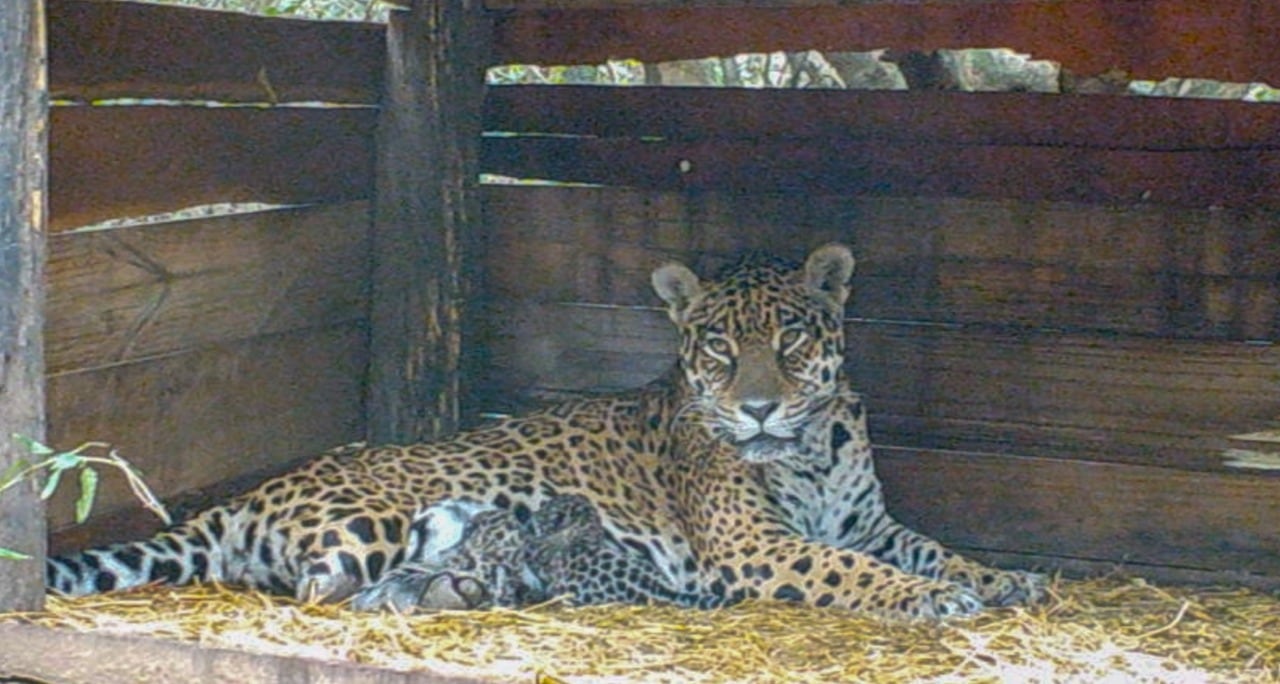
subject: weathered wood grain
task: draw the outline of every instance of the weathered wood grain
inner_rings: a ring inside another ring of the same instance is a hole
[[[487,296],[498,299],[633,305],[656,305],[648,274],[665,260],[683,260],[710,274],[735,253],[759,248],[798,259],[824,241],[850,243],[859,260],[849,312],[854,317],[985,326],[1044,328],[1170,337],[1280,340],[1280,221],[1272,211],[1185,210],[1153,206],[1103,207],[1073,203],[1022,203],[1013,201],[858,197],[850,195],[681,193],[595,188],[530,188],[489,186],[483,195],[488,249],[484,252]]]
[[[927,142],[972,145],[1046,146],[1116,150],[1172,151],[1251,148],[1280,149],[1280,109],[1247,102],[1189,99],[1010,93],[969,93],[930,91],[885,91],[778,89],[605,87],[593,86],[504,86],[489,88],[485,102],[485,128],[490,131],[677,140],[710,138],[846,138],[884,142]]]
[[[227,202],[257,202],[295,204],[371,199],[373,192],[373,137],[377,113],[371,109],[147,107],[57,107],[52,110],[49,136],[50,226],[55,232],[108,219],[161,213],[203,204]]]
[[[47,681],[62,684],[166,684],[170,682],[224,681],[229,682],[324,682],[328,684],[488,684],[492,678],[481,679],[426,671],[406,672],[342,662],[325,662],[305,657],[268,655],[150,637],[109,635],[8,622],[0,625],[0,676],[11,675],[19,678],[11,681]],[[52,643],[57,645],[57,658],[49,655]]]
[[[15,434],[42,441],[45,430],[42,330],[43,320],[46,197],[45,136],[48,106],[44,98],[44,17],[40,0],[19,0],[9,3],[0,14],[0,88],[0,476],[30,456],[12,439]],[[45,506],[39,495],[39,479],[21,482],[0,496],[0,547],[31,555],[33,560],[19,562],[0,558],[0,611],[40,610],[44,597],[42,562],[45,550]]]
[[[385,27],[375,24],[292,20],[151,4],[86,0],[48,0],[49,75],[52,98],[88,101],[116,98],[151,98],[237,102],[282,102],[315,101],[375,104],[381,91]]]
[[[363,319],[367,313],[368,241],[370,214],[368,202],[266,212],[53,236],[49,243],[46,349],[48,372],[56,374],[116,364],[302,328],[317,327]]]
[[[780,137],[776,125],[748,112],[776,110],[757,106],[794,93],[734,93],[723,91],[692,98],[679,92],[668,94],[681,118],[657,114],[648,130],[664,135],[694,130],[703,140],[648,141],[639,139],[489,138],[483,142],[483,170],[510,175],[670,189],[752,191],[798,190],[897,196],[963,196],[1000,199],[1050,199],[1138,205],[1274,207],[1280,188],[1273,108],[1223,103],[1124,101],[1107,114],[1103,97],[961,96],[946,93],[797,95],[796,116],[774,117],[778,121],[802,121],[792,139]],[[51,225],[57,231],[105,219],[162,212],[212,202],[261,201],[288,204],[370,198],[373,186],[375,112],[361,109],[212,109],[193,107],[58,107],[53,111],[50,155]],[[567,95],[522,89],[520,98],[497,93],[486,126],[493,130],[537,128],[557,117]],[[885,109],[915,111],[896,132],[890,119],[869,116],[870,123],[851,128],[848,111],[880,110],[879,102],[897,103]],[[631,104],[643,104],[650,113],[662,103],[618,91],[592,97],[606,111],[626,111]],[[558,130],[591,130],[587,110],[570,108]],[[597,127],[606,134],[621,132],[630,119],[608,113]],[[721,97],[736,124],[715,123],[714,111]],[[1089,147],[1093,134],[1116,126],[1124,135],[1101,136]],[[847,137],[802,137],[828,133]],[[1036,125],[1048,111],[1048,125]],[[1191,133],[1141,133],[1187,130]]]
[[[875,441],[885,445],[958,448],[1017,454],[1110,461],[1204,470],[1224,470],[1220,451],[1228,445],[1227,436],[1280,416],[1280,350],[1273,345],[1150,339],[1092,335],[970,330],[949,327],[850,321],[848,370],[856,389],[867,396]],[[657,376],[674,361],[675,332],[658,308],[507,302],[487,306],[483,334],[493,362],[480,378],[481,409],[514,410],[542,398],[636,387]]]
[[[881,449],[877,454],[877,470],[883,480],[890,510],[902,521],[958,547],[1062,557],[1274,576],[1280,575],[1280,559],[1274,551],[1280,543],[1280,529],[1273,523],[1280,515],[1280,479],[1273,477],[1179,471],[1167,468],[906,449]]]
[[[376,211],[372,245],[371,362],[368,379],[370,439],[376,442],[410,442],[456,431],[462,392],[463,323],[469,290],[469,244],[479,238],[478,167],[484,59],[488,37],[479,0],[443,0],[414,4],[410,11],[393,11],[388,34],[388,88],[379,123]]]
[[[978,146],[914,141],[898,143],[834,138],[675,141],[542,137],[493,137],[485,140],[482,164],[484,171],[513,177],[695,192],[716,190],[732,192],[842,192],[859,195],[1073,201],[1105,204],[1158,204],[1187,207],[1280,207],[1280,150],[1145,151],[1078,149],[1031,146]]]
[[[262,471],[364,436],[363,375],[368,356],[364,325],[352,323],[265,337],[92,371],[54,376],[48,380],[49,440],[55,445],[68,448],[89,440],[113,443],[124,457],[141,468],[148,484],[163,498],[250,472]],[[107,515],[136,504],[120,475],[104,471],[95,515]],[[72,497],[59,495],[49,503],[50,526],[59,530],[71,524]]]
[[[989,451],[1117,461],[1202,470],[1223,470],[1221,454],[1236,426],[1260,425],[1280,414],[1280,348],[1270,345],[1043,333],[1011,334],[885,324],[852,324],[848,329],[850,340],[849,368],[856,386],[869,396],[876,436],[883,443],[911,446],[965,447]]]
[[[650,62],[782,50],[856,51],[881,49],[914,50],[1003,47],[1058,62],[1077,73],[1093,75],[1118,67],[1142,79],[1190,76],[1240,82],[1280,80],[1280,6],[1246,0],[1206,3],[1195,0],[1145,0],[1138,2],[1075,0],[1068,2],[971,2],[833,3],[785,2],[783,7],[734,2],[690,3],[595,0],[488,0],[492,9],[528,9],[498,14],[495,63],[593,64],[612,58],[631,58]]]

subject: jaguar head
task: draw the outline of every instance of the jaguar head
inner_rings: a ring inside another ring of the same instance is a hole
[[[855,261],[848,247],[831,243],[812,252],[801,267],[775,259],[745,261],[731,268],[715,280],[703,281],[684,265],[672,263],[655,270],[651,280],[681,335],[679,365],[691,405],[714,435],[739,447],[743,460],[758,462],[777,460],[796,452],[801,428],[829,398],[841,388],[844,353],[843,313]]]

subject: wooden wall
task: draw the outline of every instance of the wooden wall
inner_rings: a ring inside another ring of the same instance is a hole
[[[1117,562],[1280,577],[1280,479],[1223,465],[1224,448],[1275,449],[1228,437],[1275,426],[1280,414],[1280,192],[1280,107],[1240,103],[1017,94],[671,91],[515,87],[490,90],[483,120],[482,170],[520,177],[591,182],[608,188],[487,186],[472,263],[484,277],[465,331],[470,338],[465,406],[470,414],[518,408],[549,397],[629,387],[670,364],[674,337],[648,289],[648,271],[669,258],[710,270],[743,248],[762,247],[797,257],[826,240],[848,241],[861,259],[848,324],[851,374],[869,399],[883,478],[902,517],[951,542],[1016,563],[1095,569]],[[139,5],[50,0],[51,86],[58,97],[81,101],[132,94],[261,102],[330,98],[354,108],[61,107],[51,123],[50,427],[56,443],[114,439],[170,495],[272,467],[364,433],[363,383],[367,357],[367,239],[376,99],[382,71],[381,27],[268,20]],[[1279,82],[1272,40],[1280,19],[1242,0],[1207,9],[1181,0],[1120,3],[875,3],[823,8],[643,9],[602,2],[492,3],[496,61],[571,63],[622,55],[661,60],[764,49],[1010,46],[1090,74],[1118,65],[1141,77],[1196,76]],[[85,222],[216,201],[270,201],[307,206],[259,214],[91,232],[73,230]],[[128,35],[175,36],[152,50],[134,49]],[[127,497],[113,484],[103,508],[123,510]],[[874,18],[882,32],[838,31]],[[65,501],[53,509],[55,525],[68,521]]]
[[[285,464],[365,435],[364,382],[367,362],[368,241],[371,209],[376,96],[382,64],[381,27],[262,19],[149,5],[52,0],[48,3],[51,91],[56,103],[50,120],[50,223],[46,344],[49,440],[65,448],[89,440],[109,441],[139,467],[160,496],[170,498]],[[154,519],[140,517],[122,478],[106,472],[93,525],[73,529],[70,490],[49,505],[55,549],[136,533],[135,524],[155,526]],[[263,202],[293,207],[254,213],[85,230],[86,224],[224,202]],[[242,103],[240,107],[138,103],[85,107],[83,103],[121,97]],[[341,106],[269,108],[263,104],[322,99]]]

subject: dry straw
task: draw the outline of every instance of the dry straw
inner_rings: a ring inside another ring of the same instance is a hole
[[[358,614],[334,606],[314,606],[221,587],[151,588],[130,593],[72,599],[51,598],[47,612],[14,617],[45,626],[107,633],[151,636],[272,654],[358,662],[387,668],[490,677],[496,682],[530,682],[534,673],[547,673],[572,684],[591,682],[1116,682],[1214,682],[1280,684],[1280,598],[1239,588],[1157,587],[1141,580],[1109,578],[1085,581],[1056,581],[1049,601],[1035,608],[993,611],[974,619],[946,624],[893,624],[836,611],[760,602],[714,611],[622,606],[571,608],[554,602],[529,609],[420,615]]]

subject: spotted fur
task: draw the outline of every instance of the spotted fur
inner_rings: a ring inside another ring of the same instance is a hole
[[[355,594],[351,606],[358,610],[391,609],[405,614],[419,610],[470,609],[525,605],[541,600],[540,583],[528,570],[527,546],[534,533],[529,523],[518,520],[510,510],[482,507],[463,501],[446,500],[428,508],[415,518],[414,533],[410,535],[406,560]]]
[[[759,259],[733,268],[714,280],[704,280],[682,265],[669,264],[654,271],[653,282],[681,336],[678,361],[672,372],[644,388],[612,396],[575,400],[436,442],[402,446],[345,446],[148,540],[109,546],[48,561],[49,586],[69,595],[105,591],[159,581],[221,580],[330,602],[350,598],[407,560],[417,512],[446,500],[508,511],[522,524],[556,495],[581,495],[594,506],[609,546],[648,563],[663,585],[716,605],[754,596],[857,610],[898,617],[941,617],[974,613],[979,607],[1037,600],[1044,590],[1041,576],[982,566],[897,523],[886,511],[874,472],[862,404],[843,375],[843,310],[854,259],[843,245],[816,249],[802,266]],[[619,571],[605,563],[592,567],[603,581]]]
[[[608,603],[663,604],[707,608],[721,603],[709,597],[680,592],[666,584],[659,569],[648,560],[611,544],[593,504],[580,494],[551,497],[526,523],[521,523],[509,509],[481,509],[452,500],[434,505],[422,514],[424,537],[452,544],[437,552],[425,546],[410,552],[410,559],[355,595],[352,606],[358,610],[389,609],[404,613],[420,610],[471,609],[524,606],[563,596],[578,606]]]

